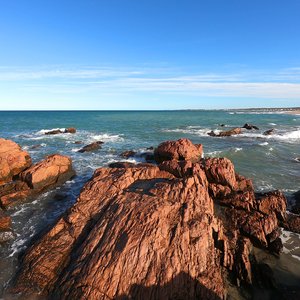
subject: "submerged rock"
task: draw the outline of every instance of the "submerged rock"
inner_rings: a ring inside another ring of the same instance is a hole
[[[0,138],[0,185],[4,184],[12,180],[14,176],[18,175],[22,171],[30,166],[32,162],[30,157],[28,153],[22,150],[20,146],[13,141]]]
[[[263,133],[263,135],[270,135],[274,134],[275,130],[274,127],[273,129],[268,130]]]
[[[77,151],[80,153],[89,152],[99,150],[97,149],[101,149],[101,145],[105,142],[99,141],[97,141],[83,147],[83,148]]]
[[[252,273],[253,262],[252,244],[271,251],[278,240],[278,225],[285,216],[285,209],[283,195],[277,192],[261,195],[256,199],[251,181],[235,173],[233,164],[227,159],[210,158],[198,160],[202,153],[202,147],[193,145],[189,140],[169,141],[161,144],[155,151],[155,156],[160,165],[146,164],[137,165],[120,163],[109,168],[98,168],[90,181],[86,183],[73,207],[68,210],[47,233],[29,249],[24,257],[17,277],[10,292],[28,296],[37,295],[51,299],[226,299],[226,271],[235,279],[237,283],[252,285],[255,279]]]

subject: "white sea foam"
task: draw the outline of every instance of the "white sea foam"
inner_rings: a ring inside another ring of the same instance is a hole
[[[243,150],[243,148],[240,148],[236,147],[235,149],[234,147],[234,152],[238,152]]]
[[[269,144],[268,142],[264,142],[259,144],[261,146],[265,146]]]
[[[267,123],[272,126],[276,126],[278,124],[274,123],[270,122],[272,123]]]
[[[294,255],[299,251],[300,247],[300,234],[295,233],[282,229],[282,231],[280,237],[282,241],[283,245],[283,252],[287,254],[291,254],[292,256],[298,260],[300,260],[299,253],[298,255]]]
[[[119,142],[124,141],[124,139],[121,134],[119,135],[114,135],[105,133],[103,134],[95,135],[91,137],[92,139],[100,141],[109,142]]]
[[[63,132],[64,132],[66,128],[55,128],[51,129],[43,129],[37,132],[37,134],[41,135],[40,134],[46,135],[45,134],[47,133],[55,130],[59,130]]]

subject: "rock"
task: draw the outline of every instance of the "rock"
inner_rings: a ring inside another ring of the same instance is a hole
[[[162,143],[157,149],[156,159],[161,162],[158,166],[153,164],[132,164],[118,163],[111,168],[99,168],[83,188],[76,202],[54,225],[51,229],[28,249],[22,260],[21,266],[10,292],[19,294],[25,298],[36,295],[49,299],[214,299],[226,299],[226,283],[223,278],[226,272],[238,282],[252,285],[257,273],[252,274],[255,262],[252,255],[252,245],[277,252],[280,247],[280,241],[278,237],[279,219],[286,215],[282,195],[278,192],[261,195],[256,199],[251,181],[235,173],[233,164],[227,158],[210,158],[200,161],[198,156],[200,148],[192,147],[189,141],[180,141]],[[222,204],[225,196],[227,202]]]
[[[140,154],[140,157],[144,159],[145,159],[146,162],[155,162],[154,155],[154,153],[152,152],[144,152]]]
[[[229,159],[225,158],[209,158],[204,160],[204,169],[209,182],[212,183],[220,184],[224,186],[228,185],[230,188],[234,188],[236,184],[236,176],[233,164],[232,163]]]
[[[83,144],[83,142],[81,141],[75,141],[74,144]]]
[[[125,151],[120,154],[121,157],[126,158],[132,157],[136,155],[136,152],[131,150],[127,150],[129,151]]]
[[[104,143],[101,141],[97,141],[83,147],[83,148],[79,150],[77,151],[81,153],[93,151],[100,149],[101,149],[101,145]]]
[[[237,127],[239,128],[235,128],[227,131],[223,131],[217,134],[216,134],[212,131],[208,133],[208,135],[216,137],[222,137],[236,135],[241,134],[242,132],[241,128]]]
[[[180,161],[185,160],[198,161],[201,157],[203,153],[202,145],[194,145],[190,140],[186,139],[180,139],[176,141],[167,141],[160,144],[154,151],[154,158],[157,163],[162,163],[163,161],[176,160]]]
[[[294,160],[297,162],[300,162],[300,157],[296,157]]]
[[[5,213],[0,210],[0,231],[6,231],[11,230],[11,225],[12,225],[11,221],[11,217],[7,216]]]
[[[32,162],[30,157],[27,152],[22,150],[20,146],[13,141],[0,138],[0,185],[4,184],[12,180],[12,178],[30,166]]]
[[[147,146],[146,150],[154,150],[154,147],[152,146],[148,147]]]
[[[300,190],[298,191],[293,194],[293,198],[295,199],[295,203],[292,207],[291,212],[296,214],[300,214]]]
[[[38,145],[34,145],[29,148],[33,150],[39,149],[43,146],[40,144],[36,144]]]
[[[54,135],[63,133],[65,132],[59,129],[55,129],[55,130],[46,131],[45,134],[46,135]]]
[[[284,228],[287,230],[300,234],[300,216],[298,215],[289,213],[287,216],[287,219],[285,225],[284,223]]]
[[[225,127],[225,124],[219,124],[220,127]]]
[[[70,158],[66,156],[56,154],[45,157],[46,159],[34,165],[25,171],[20,174],[20,179],[28,184],[31,189],[40,190],[40,191],[54,185],[60,184],[68,180],[75,175],[75,173],[72,167],[72,162]]]
[[[0,245],[14,238],[14,234],[13,234],[11,226],[12,226],[11,218],[10,217],[6,215],[0,210]]]
[[[262,194],[258,194],[256,195],[257,207],[258,211],[259,211],[267,215],[272,214],[270,213],[275,212],[278,219],[278,220],[283,221],[286,219],[286,210],[287,202],[285,197],[283,193],[282,192],[277,190],[278,191],[273,191],[268,193]]]
[[[263,133],[263,135],[270,135],[274,134],[275,130],[274,127],[273,129],[268,130]]]
[[[131,168],[136,167],[136,164],[135,163],[127,162],[113,162],[115,163],[110,163],[108,166],[111,168]]]
[[[70,127],[72,128],[63,129],[65,130],[57,129],[56,129],[48,131],[45,132],[45,135],[53,135],[65,133],[69,133],[73,134],[76,133],[76,128]]]
[[[65,133],[69,133],[74,134],[76,133],[76,128],[70,127],[72,128],[67,128],[65,131]]]
[[[184,273],[194,279],[199,289],[191,291],[188,282],[179,282],[167,291],[168,295],[176,295],[180,298],[192,292],[192,297],[207,297],[207,289],[216,297],[223,297],[225,290],[221,269],[217,267],[218,255],[214,247],[213,230],[213,203],[208,194],[206,185],[195,177],[177,180],[169,173],[160,170],[157,166],[148,167],[119,169],[110,169],[104,168],[96,170],[92,180],[85,185],[74,207],[37,243],[33,247],[23,260],[23,264],[15,285],[14,292],[30,293],[35,291],[44,292],[50,291],[50,297],[56,298],[82,299],[86,297],[93,299],[106,299],[105,297],[116,299],[122,295],[129,295],[135,285],[134,296],[140,299],[153,299],[144,293],[145,287],[152,287],[151,293],[162,299],[167,295],[160,294],[160,286],[167,285],[170,281]],[[86,285],[87,289],[78,288]],[[201,176],[206,176],[202,170]],[[68,260],[72,254],[72,261]]]
[[[258,130],[260,129],[256,126],[251,124],[245,123],[243,127],[241,128],[244,128],[248,130],[252,130],[253,129]]]

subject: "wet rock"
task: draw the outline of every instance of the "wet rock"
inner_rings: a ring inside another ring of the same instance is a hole
[[[125,151],[120,154],[121,157],[126,158],[134,157],[136,154],[136,152],[131,150],[127,150],[129,151]]]
[[[69,133],[74,134],[76,133],[76,128],[70,127],[72,128],[67,128],[65,131],[65,133]]]
[[[111,168],[132,168],[136,166],[136,164],[135,163],[127,162],[113,162],[115,163],[110,163],[109,166]]]
[[[163,161],[176,160],[180,161],[185,160],[198,161],[201,157],[203,153],[202,145],[194,145],[190,140],[183,138],[185,139],[180,139],[176,141],[167,141],[160,144],[154,151],[154,158],[157,163],[162,163]]]
[[[146,150],[154,150],[154,147],[152,146],[148,147],[147,146]]]
[[[300,190],[298,191],[294,193],[293,192],[293,197],[295,201],[295,202],[292,207],[291,212],[295,214],[300,214]]]
[[[284,223],[284,228],[287,230],[300,234],[300,216],[298,215],[289,213],[287,216],[287,219],[285,225]]]
[[[20,179],[28,184],[31,189],[39,190],[43,190],[51,186],[61,184],[68,180],[75,175],[75,173],[72,167],[72,162],[70,158],[66,156],[56,154],[48,156],[42,161],[34,165],[25,171],[20,174]]]
[[[245,123],[242,128],[244,128],[248,130],[252,130],[253,129],[258,130],[260,129],[256,126],[251,124]]]
[[[269,243],[269,248],[268,248],[270,252],[278,255],[283,251],[283,246],[282,241],[279,237],[277,238],[273,241]]]
[[[0,244],[3,243],[4,243],[14,238],[14,234],[13,234],[11,226],[12,226],[11,218],[5,214],[5,213],[0,210]]]
[[[263,133],[263,135],[270,135],[274,134],[275,130],[274,127],[273,129],[268,130]]]
[[[242,132],[241,128],[238,127],[238,128],[231,129],[231,130],[219,132],[217,135],[216,133],[212,131],[207,134],[214,137],[222,137],[236,135],[241,134]]]
[[[20,146],[13,141],[0,138],[0,185],[4,184],[12,180],[12,178],[30,166],[32,162],[30,157],[27,152],[22,150]]]
[[[105,142],[99,141],[97,141],[85,146],[77,152],[81,153],[95,151],[101,149],[101,145]]]
[[[76,128],[70,127],[72,128],[63,129],[65,130],[58,129],[47,131],[46,130],[45,135],[54,135],[58,134],[69,133],[73,134],[76,133]]]
[[[30,149],[35,150],[39,149],[43,146],[40,144],[36,144],[38,145],[34,145],[30,147]]]
[[[81,141],[75,141],[74,144],[83,144],[83,142]]]
[[[151,163],[155,162],[154,155],[154,153],[152,152],[144,152],[140,154],[140,157],[144,159],[145,159],[146,162],[153,162]]]

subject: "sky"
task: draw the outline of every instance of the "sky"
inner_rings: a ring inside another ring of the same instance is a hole
[[[300,107],[300,0],[110,0],[8,0],[0,0],[0,110],[65,109],[69,110],[86,109],[108,110],[157,109],[206,109],[260,107]]]

